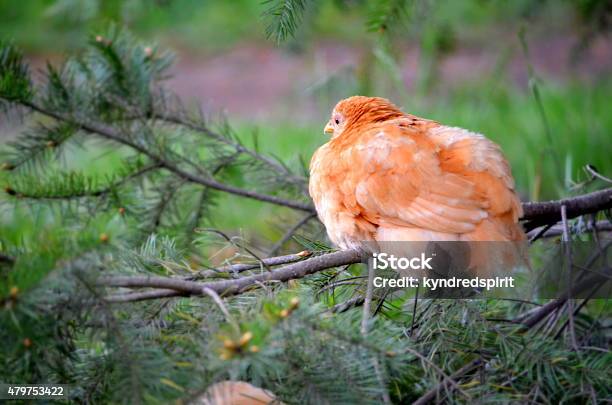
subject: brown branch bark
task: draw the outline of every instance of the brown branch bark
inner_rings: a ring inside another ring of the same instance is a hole
[[[267,258],[263,259],[258,262],[240,263],[224,266],[217,269],[210,269],[201,271],[193,275],[186,277],[187,280],[193,280],[199,278],[208,278],[223,275],[238,273],[263,267],[272,267],[297,262],[303,260],[311,255],[312,253],[308,251],[304,251],[297,254],[292,254]]]
[[[544,202],[531,202],[523,203],[524,216],[520,220],[525,221],[524,225],[527,231],[531,230],[540,226],[561,221],[561,207],[565,205],[568,219],[574,218],[585,214],[594,213],[603,210],[612,208],[612,187],[602,190],[579,196],[560,200]]]
[[[142,288],[150,287],[167,290],[156,293],[166,297],[170,294],[168,290],[172,290],[179,293],[175,295],[202,295],[205,288],[209,289],[223,296],[236,295],[251,287],[255,287],[262,283],[273,281],[283,282],[294,279],[298,279],[317,272],[331,268],[352,263],[362,262],[362,254],[356,250],[345,250],[317,256],[303,261],[291,264],[275,270],[237,279],[204,283],[174,278],[151,276],[102,276],[96,281],[99,285],[115,287]],[[106,299],[110,302],[120,302],[133,301],[136,296],[126,294],[110,296]],[[143,299],[158,298],[152,291],[147,294],[141,294],[138,298]]]

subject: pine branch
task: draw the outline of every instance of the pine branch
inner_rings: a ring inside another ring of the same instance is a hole
[[[318,256],[296,263],[290,264],[279,269],[233,280],[229,280],[204,283],[173,278],[146,276],[105,276],[98,278],[97,283],[102,286],[137,288],[144,288],[148,287],[174,290],[183,294],[194,295],[202,295],[203,289],[207,288],[223,296],[239,294],[252,287],[256,287],[265,282],[276,281],[282,282],[294,279],[299,279],[311,274],[331,268],[351,263],[358,263],[362,261],[362,254],[355,250],[345,250]],[[115,295],[107,298],[108,302],[126,302],[125,297]]]
[[[254,269],[260,269],[263,267],[272,267],[297,262],[303,260],[311,255],[313,253],[306,251],[304,251],[297,254],[293,254],[268,258],[263,259],[260,261],[252,263],[240,263],[224,266],[217,269],[212,269],[204,270],[186,278],[188,280],[193,280],[199,278],[208,278],[217,276],[221,274],[235,274]]]
[[[52,152],[56,153],[61,150],[61,146],[74,136],[78,132],[76,127],[65,123],[60,123],[59,125],[51,126],[40,124],[32,130],[27,132],[15,141],[8,144],[12,149],[11,159],[3,163],[4,167],[8,170],[14,170],[22,166],[29,164],[33,166],[43,161],[43,158]]]
[[[568,301],[573,294],[578,294],[590,288],[598,289],[604,282],[608,281],[605,274],[598,274],[583,281],[557,299],[549,301],[548,303],[538,307],[524,315],[511,322],[520,324],[524,330],[529,330],[534,327],[541,321],[553,312],[557,310]],[[482,364],[483,360],[478,357],[462,367],[450,377],[450,381],[443,381],[428,391],[413,403],[422,405],[427,404],[434,400],[439,392],[446,389],[450,389],[451,381],[455,381],[460,378],[471,372]],[[610,275],[611,268],[606,272]]]
[[[362,296],[358,296],[350,299],[342,303],[338,304],[331,308],[331,312],[336,313],[340,313],[348,311],[348,310],[359,306],[364,304],[366,298]]]
[[[482,359],[475,359],[458,370],[449,377],[428,391],[422,396],[412,403],[415,405],[424,405],[432,402],[436,397],[439,392],[447,388],[453,382],[457,380],[476,369],[482,363]]]
[[[20,103],[32,110],[60,121],[71,123],[88,132],[119,143],[129,147],[139,152],[148,157],[159,165],[187,181],[203,185],[213,189],[243,197],[265,202],[307,212],[311,212],[315,209],[309,204],[285,199],[280,197],[259,193],[254,191],[246,190],[219,182],[213,178],[201,176],[187,171],[181,168],[175,163],[165,159],[138,143],[122,136],[109,127],[91,123],[80,122],[74,118],[67,115],[49,110],[33,102],[28,101]]]
[[[268,253],[269,257],[277,253],[287,241],[289,241],[298,230],[316,216],[315,212],[306,215],[286,231],[283,235],[272,247]]]
[[[217,133],[202,123],[198,123],[192,120],[182,118],[176,115],[165,115],[156,113],[151,117],[168,123],[182,126],[196,132],[201,133],[221,143],[231,147],[237,152],[247,155],[256,160],[261,162],[281,175],[282,175],[284,180],[297,184],[306,184],[307,178],[297,176],[290,171],[287,167],[274,160],[251,149],[246,147],[241,143]]]
[[[0,41],[0,96],[7,104],[0,103],[0,110],[7,109],[13,102],[23,102],[29,100],[33,96],[32,84],[30,80],[29,67],[23,61],[23,54],[13,45],[4,41]]]
[[[132,180],[162,167],[158,164],[152,164],[143,167],[108,185],[101,188],[91,187],[89,179],[75,173],[71,173],[61,178],[51,180],[47,178],[42,181],[42,185],[46,186],[46,189],[37,189],[34,191],[27,190],[28,187],[23,188],[18,185],[10,185],[5,188],[5,192],[10,195],[20,198],[24,198],[36,200],[70,200],[88,197],[103,197]],[[40,181],[40,179],[35,180]]]
[[[584,280],[573,287],[570,291],[566,291],[560,298],[551,301],[517,318],[513,322],[521,324],[526,328],[529,329],[533,327],[553,312],[557,310],[574,296],[586,291],[590,288],[596,289],[600,287],[605,283],[609,281],[612,274],[612,269],[608,268],[604,273],[594,275]]]
[[[303,16],[306,6],[308,0],[267,0],[266,2],[269,6],[263,15],[269,18],[270,22],[266,28],[266,33],[267,37],[273,39],[275,42],[280,43],[293,36],[299,25]]]

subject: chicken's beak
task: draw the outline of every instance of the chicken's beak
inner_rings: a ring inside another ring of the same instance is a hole
[[[326,134],[330,135],[334,133],[334,127],[330,124],[332,123],[327,123],[327,124],[324,129],[324,134]]]

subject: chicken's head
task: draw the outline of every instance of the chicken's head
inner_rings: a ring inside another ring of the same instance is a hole
[[[340,135],[347,129],[370,124],[400,117],[404,115],[398,107],[386,99],[378,97],[352,96],[337,103],[332,112],[330,119],[324,129],[324,133],[330,135],[334,138]]]

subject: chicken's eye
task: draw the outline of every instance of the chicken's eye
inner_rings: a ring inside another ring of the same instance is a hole
[[[341,122],[340,121],[337,117],[335,120],[336,125],[337,125]]]

